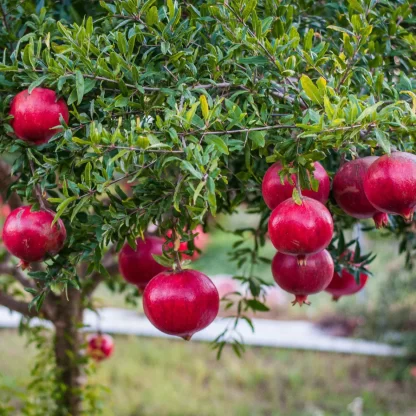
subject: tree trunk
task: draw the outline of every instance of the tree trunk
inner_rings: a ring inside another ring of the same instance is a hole
[[[56,356],[58,390],[57,393],[57,415],[62,416],[80,416],[82,409],[82,394],[81,390],[83,382],[82,365],[82,358],[80,354],[80,347],[82,343],[81,333],[79,331],[82,324],[82,311],[81,292],[73,288],[69,288],[67,294],[63,293],[57,302],[56,315],[54,322],[56,332],[55,337],[55,358]]]

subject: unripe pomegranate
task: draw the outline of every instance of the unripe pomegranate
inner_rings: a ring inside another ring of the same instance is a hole
[[[282,165],[281,162],[276,162],[268,169],[263,179],[262,186],[262,193],[264,200],[268,207],[272,210],[278,206],[282,202],[292,197],[292,194],[297,182],[296,174],[290,175],[294,185],[291,185],[287,178],[282,185],[279,174],[282,169]],[[319,182],[319,186],[318,191],[308,190],[303,190],[302,192],[304,196],[312,198],[324,204],[327,202],[330,190],[330,182],[328,174],[319,162],[315,162],[314,165],[315,169],[313,173],[314,178]]]
[[[359,285],[356,281],[354,275],[350,273],[347,269],[342,269],[341,275],[335,271],[331,281],[329,285],[326,289],[326,291],[333,295],[333,300],[337,301],[341,296],[352,295],[360,291],[366,284],[368,279],[368,275],[364,273],[360,273],[359,280]]]
[[[333,221],[330,213],[326,207],[318,201],[307,197],[303,197],[300,206],[291,198],[281,203],[273,211],[270,217],[268,226],[269,234],[272,243],[277,250],[283,254],[296,255],[301,263],[306,255],[314,254],[326,248],[329,244],[332,238],[333,230]]]
[[[98,362],[104,360],[108,358],[113,354],[114,350],[114,343],[113,339],[110,335],[98,333],[99,334],[93,334],[89,336],[87,340],[88,344],[87,351],[88,355],[93,359]]]
[[[307,300],[308,295],[317,293],[323,291],[331,281],[334,271],[334,264],[331,256],[327,250],[324,250],[309,256],[306,265],[299,265],[295,257],[293,256],[277,253],[273,259],[272,264],[272,272],[274,279],[279,286],[284,290],[295,295],[295,299],[292,303],[294,306],[297,302],[301,307],[304,303],[309,304]]]
[[[181,270],[174,272],[163,272],[154,277],[145,289],[143,296],[143,305],[145,314],[153,325],[161,331],[167,334],[178,336],[188,340],[197,332],[205,328],[214,320],[218,313],[219,307],[219,294],[213,282],[205,275],[199,271],[191,270]]]
[[[60,131],[52,128],[60,125],[60,114],[67,124],[69,117],[68,107],[62,98],[58,100],[56,94],[53,90],[42,88],[34,88],[30,94],[28,90],[22,91],[15,96],[11,104],[10,114],[15,117],[11,120],[11,124],[17,137],[25,141],[38,145],[48,142],[51,137]]]
[[[390,155],[385,155],[376,160],[368,169],[364,181],[364,188],[367,198],[374,207],[383,212],[402,215],[406,222],[411,222],[416,205],[416,156],[405,152],[394,152]]]
[[[136,250],[132,249],[129,244],[125,244],[119,254],[119,269],[122,276],[126,281],[137,286],[142,292],[152,278],[163,271],[167,270],[165,266],[160,265],[153,257],[152,255],[163,255],[164,239],[153,236],[146,236],[145,240],[139,239],[135,240],[137,245]]]
[[[55,216],[55,212],[49,210],[31,211],[32,206],[22,206],[12,211],[7,218],[4,224],[3,231],[3,241],[8,251],[15,256],[22,260],[23,265],[27,267],[27,263],[44,260],[47,255],[54,256],[61,250],[64,245],[66,238],[66,230],[63,223],[60,219],[52,226],[53,221]]]
[[[350,161],[341,166],[334,178],[333,183],[333,193],[336,201],[342,210],[352,217],[359,219],[373,218],[377,229],[388,224],[388,215],[379,211],[370,203],[364,191],[364,178],[368,169],[372,163],[379,158],[374,156],[370,156]]]

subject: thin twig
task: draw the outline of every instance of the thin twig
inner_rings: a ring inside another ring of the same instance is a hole
[[[275,58],[268,50],[265,46],[256,35],[248,26],[239,14],[226,2],[224,5],[234,16],[244,27],[246,29],[250,36],[254,38],[258,46],[260,46],[263,51],[265,52],[266,56],[271,63],[280,71],[279,67],[276,63],[276,59]],[[305,108],[309,108],[307,104],[301,96],[299,96],[299,97]],[[289,79],[285,79],[284,82],[288,82],[294,88],[293,82]]]
[[[104,189],[106,189],[111,186],[129,177],[133,176],[142,170],[147,168],[151,166],[157,162],[157,159],[156,159],[146,165],[141,166],[140,168],[134,171],[114,180],[110,182],[106,185]],[[85,197],[91,196],[98,192],[98,188],[90,191],[85,194],[80,196],[78,199],[81,199]]]
[[[36,195],[41,208],[44,210],[47,210],[44,199],[43,198],[41,189],[38,183],[34,185]],[[35,177],[35,170],[33,162],[31,158],[28,158],[29,163],[30,167],[33,177]]]

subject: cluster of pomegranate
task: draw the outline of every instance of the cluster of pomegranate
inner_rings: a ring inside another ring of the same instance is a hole
[[[263,197],[269,208],[273,210],[269,221],[269,235],[274,246],[278,251],[272,262],[272,272],[277,285],[295,296],[294,304],[306,304],[308,295],[317,293],[326,289],[336,299],[343,295],[355,293],[363,287],[367,280],[367,275],[362,273],[357,283],[352,274],[344,268],[340,274],[334,271],[334,264],[330,255],[325,249],[332,239],[333,225],[331,214],[325,206],[329,196],[330,184],[328,175],[319,163],[315,162],[314,176],[320,185],[317,191],[305,190],[301,198],[301,203],[297,204],[291,197],[297,180],[296,175],[292,175],[291,180],[280,181],[281,164],[277,162],[268,169],[263,180],[262,189]],[[344,163],[334,177],[332,191],[337,204],[349,215],[358,219],[373,218],[377,228],[388,225],[388,214],[397,214],[402,216],[406,222],[411,222],[416,206],[416,156],[405,152],[394,152],[380,157],[366,157]]]
[[[22,268],[28,267],[30,263],[42,261],[48,256],[54,256],[63,248],[66,238],[66,229],[61,219],[52,225],[55,215],[53,211],[45,209],[38,211],[33,211],[32,206],[22,206],[9,213],[3,226],[2,239],[9,252],[20,259]],[[48,142],[51,137],[60,130],[55,128],[60,125],[60,116],[67,123],[69,119],[68,108],[64,100],[58,98],[53,90],[41,88],[36,88],[30,93],[26,89],[15,96],[11,104],[10,115],[14,116],[11,122],[14,132],[18,138],[34,145],[40,145]]]
[[[144,240],[138,239],[135,251],[126,242],[119,254],[119,263],[120,273],[126,281],[137,286],[143,294],[143,303],[145,314],[153,325],[164,333],[181,337],[187,340],[191,338],[193,334],[207,327],[217,316],[219,308],[219,294],[213,282],[205,275],[199,271],[179,269],[175,271],[171,271],[157,262],[152,255],[162,255],[166,239],[148,235]],[[195,230],[198,234],[193,241],[198,248],[203,248],[207,241],[207,236],[199,225]],[[179,253],[188,251],[188,243],[184,242],[179,245]],[[182,254],[183,258],[192,259],[197,258],[199,254],[195,250],[193,255]],[[171,246],[170,241],[166,246]],[[172,233],[168,233],[169,238]]]
[[[269,168],[263,180],[262,189],[263,198],[272,211],[269,222],[269,236],[277,252],[272,263],[272,272],[275,280],[280,287],[295,295],[294,304],[308,303],[308,295],[327,290],[336,299],[344,295],[355,293],[363,287],[367,280],[367,274],[361,273],[358,284],[353,275],[343,268],[339,274],[334,269],[334,262],[326,249],[331,242],[333,231],[333,219],[325,205],[328,200],[330,191],[330,178],[320,163],[315,162],[313,175],[319,184],[318,191],[303,190],[299,204],[291,197],[297,181],[296,174],[282,182],[279,175],[282,169],[281,163],[277,162]],[[179,269],[172,272],[155,261],[152,254],[161,255],[167,240],[147,235],[144,241],[138,239],[136,251],[126,244],[120,252],[119,259],[120,272],[126,281],[135,285],[143,292],[143,303],[145,312],[151,322],[163,332],[189,339],[193,334],[209,325],[217,315],[219,307],[219,296],[216,287],[207,276],[197,271]],[[349,215],[357,219],[373,218],[377,228],[388,225],[388,214],[402,215],[406,222],[411,222],[416,205],[416,156],[403,152],[395,152],[381,157],[367,157],[344,163],[334,178],[332,191],[337,204]],[[56,213],[46,209],[34,212],[31,205],[15,209],[8,215],[3,228],[2,237],[7,250],[20,259],[23,267],[57,254],[62,248],[66,239],[66,229],[61,219],[52,225]],[[16,95],[11,104],[12,126],[17,137],[33,145],[45,144],[59,131],[61,119],[67,123],[69,118],[68,107],[63,99],[59,99],[54,91],[42,88],[34,88],[30,94],[27,89]],[[184,258],[195,259],[198,255],[197,251],[190,257],[186,252],[189,248],[186,242],[179,246]],[[205,240],[203,231],[200,227],[195,242],[202,245]],[[99,343],[105,346],[107,341],[100,334]]]
[[[153,255],[163,255],[163,246],[166,244],[168,248],[172,248],[172,242],[166,243],[166,239],[161,238],[156,236],[146,235],[143,241],[140,237],[136,241],[136,249],[132,249],[128,243],[125,244],[119,254],[119,269],[122,276],[127,282],[138,287],[139,291],[143,292],[147,285],[153,277],[162,272],[169,269],[159,264],[153,257]],[[199,249],[203,249],[208,242],[208,234],[204,232],[202,226],[197,226],[194,231],[195,235],[194,242],[195,246]],[[196,260],[199,256],[198,250],[194,250],[192,254],[188,256],[189,246],[187,242],[181,242],[178,250],[181,254],[183,259],[188,260]],[[171,237],[172,232],[168,231],[167,237]]]
[[[333,221],[330,213],[324,204],[328,201],[330,189],[330,180],[324,168],[319,163],[315,161],[315,178],[319,183],[318,191],[305,190],[301,198],[301,203],[297,204],[292,197],[293,190],[297,181],[296,175],[292,175],[291,181],[287,180],[281,182],[279,174],[282,169],[281,163],[277,162],[269,168],[264,178],[262,186],[263,197],[269,208],[273,210],[269,220],[269,235],[272,243],[278,252],[272,262],[272,274],[277,284],[283,289],[295,295],[294,305],[307,303],[308,295],[320,292],[328,286],[333,276],[334,270],[334,265],[331,255],[325,249],[331,241],[333,232]]]

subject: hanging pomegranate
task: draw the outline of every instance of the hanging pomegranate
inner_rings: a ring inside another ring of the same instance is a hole
[[[342,210],[352,217],[359,219],[373,218],[377,229],[388,225],[388,218],[387,214],[379,211],[370,203],[364,191],[364,179],[370,165],[379,158],[374,156],[370,156],[350,161],[341,166],[334,178],[332,191],[336,201]]]
[[[278,206],[282,202],[292,197],[293,190],[296,186],[297,180],[296,174],[292,174],[291,177],[292,185],[287,178],[282,184],[279,174],[283,167],[280,162],[276,162],[268,169],[263,179],[262,186],[262,192],[263,198],[269,208],[272,210]],[[309,190],[303,190],[302,192],[304,196],[314,199],[324,204],[327,202],[330,190],[330,182],[328,174],[319,162],[315,162],[313,176],[319,183],[319,187],[317,191]]]

